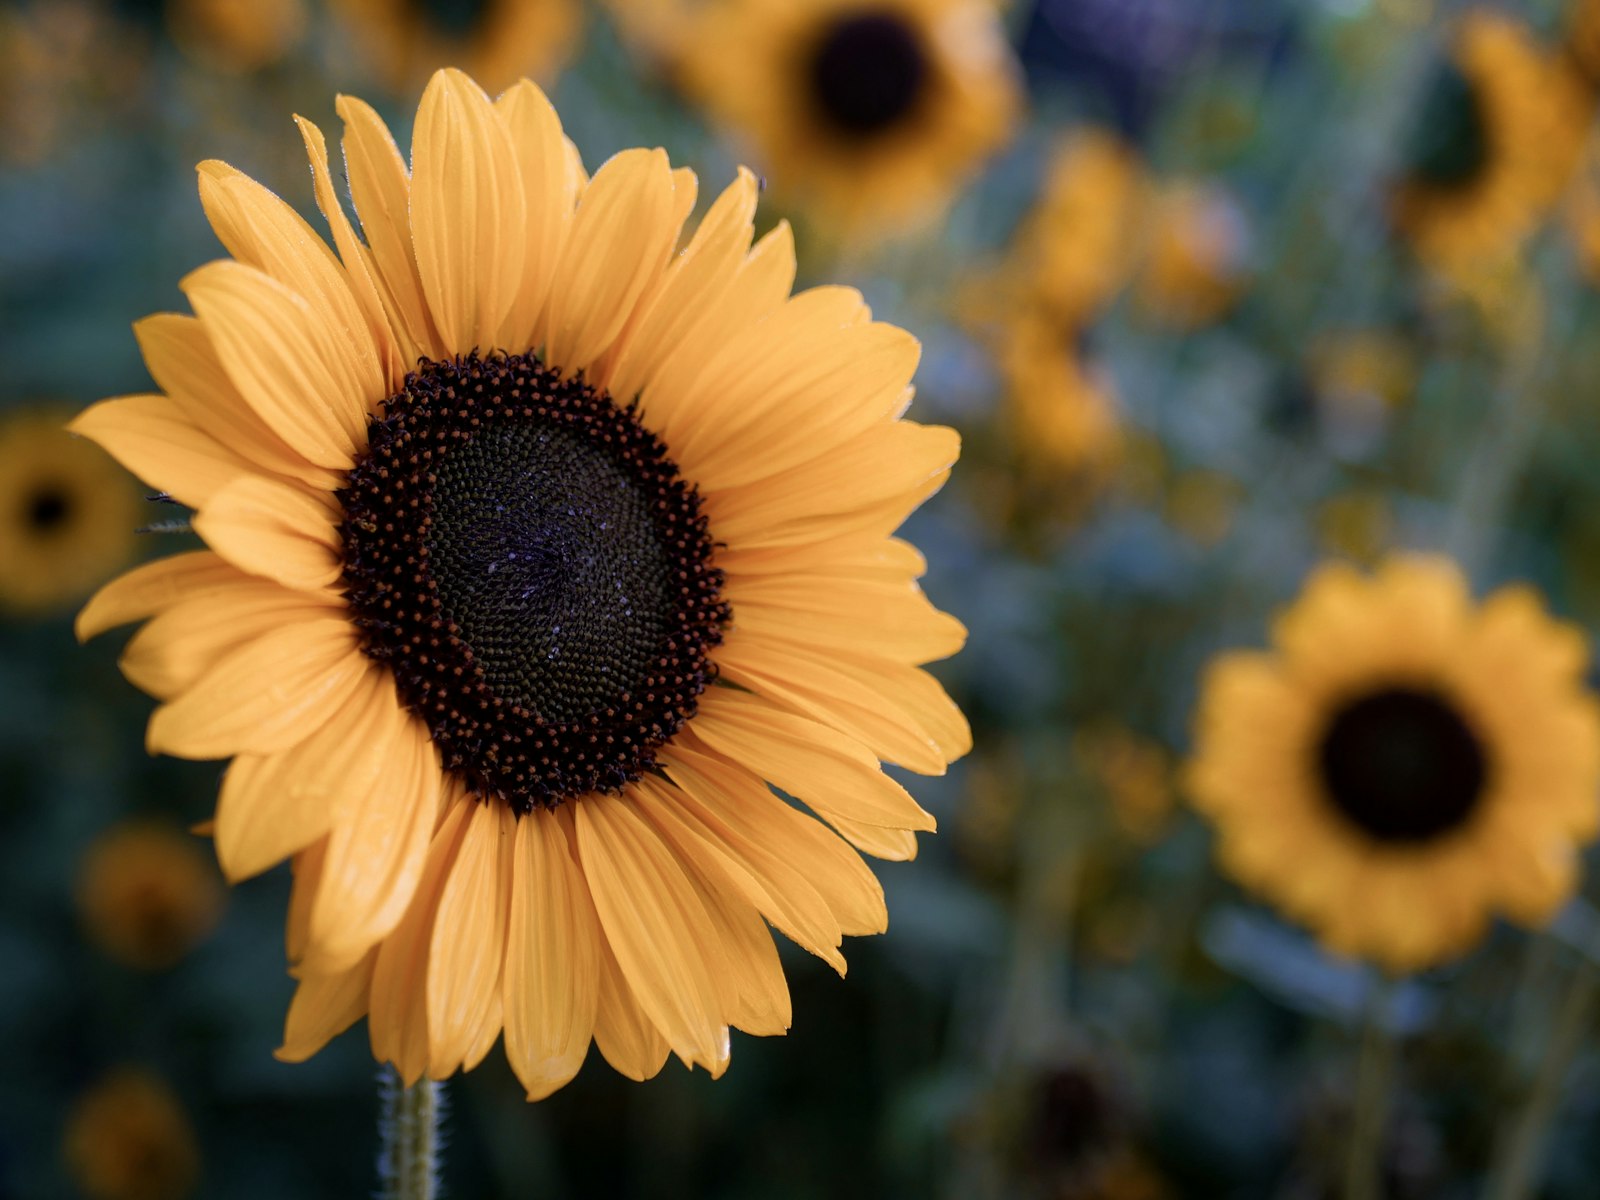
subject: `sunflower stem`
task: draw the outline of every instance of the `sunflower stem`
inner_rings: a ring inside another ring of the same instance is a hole
[[[1600,971],[1589,957],[1581,955],[1563,995],[1536,1076],[1505,1137],[1496,1158],[1496,1165],[1484,1195],[1486,1200],[1522,1200],[1533,1195],[1538,1185],[1548,1132],[1559,1105],[1567,1072],[1600,997]]]
[[[1382,1200],[1382,1163],[1395,1044],[1387,1020],[1391,990],[1388,980],[1378,979],[1371,983],[1357,1067],[1356,1091],[1342,1200]]]
[[[409,1088],[403,1085],[393,1067],[385,1065],[379,1075],[381,1145],[378,1165],[381,1200],[435,1200],[439,1194],[438,1175],[440,1152],[439,1122],[443,1106],[442,1085],[424,1078]]]

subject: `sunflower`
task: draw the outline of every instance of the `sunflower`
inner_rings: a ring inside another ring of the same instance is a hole
[[[191,835],[163,825],[128,821],[103,833],[86,851],[79,868],[76,895],[80,917],[89,936],[108,956],[126,965],[151,971],[171,968],[212,932],[221,917],[224,897],[216,869]]]
[[[1311,928],[1335,951],[1376,961],[1395,973],[1427,967],[1470,949],[1497,910],[1524,924],[1543,924],[1575,889],[1578,846],[1595,834],[1600,773],[1600,707],[1583,683],[1590,648],[1578,629],[1550,619],[1532,588],[1506,587],[1475,606],[1459,569],[1447,559],[1421,555],[1391,558],[1371,577],[1339,563],[1321,567],[1272,629],[1276,652],[1224,654],[1207,671],[1196,718],[1196,747],[1188,781],[1196,804],[1218,827],[1220,860],[1232,875]]]
[[[392,91],[407,92],[436,69],[449,64],[460,66],[496,93],[526,74],[548,82],[565,66],[577,47],[583,24],[582,4],[574,0],[334,0],[333,7],[353,33],[359,49],[368,56]]]
[[[1019,109],[1018,74],[994,8],[983,0],[717,0],[703,7],[692,34],[684,38],[681,69],[686,84],[714,116],[751,142],[775,185],[847,239],[888,232],[935,218],[985,157],[1008,138]]]
[[[0,419],[0,608],[31,615],[77,601],[128,561],[134,548],[133,529],[139,514],[138,497],[123,472],[98,449],[70,436],[62,427],[69,413],[43,409],[19,412]]]
[[[202,1169],[193,1125],[177,1097],[162,1079],[141,1067],[123,1066],[108,1073],[76,1098],[68,1114],[60,1148],[67,1168],[81,1194],[91,1200],[182,1200],[194,1194]]]
[[[1248,278],[1248,229],[1240,206],[1225,189],[1215,183],[1189,180],[1166,183],[1151,201],[1136,292],[1141,310],[1157,323],[1180,330],[1194,330],[1222,320],[1241,297]]]
[[[162,701],[148,726],[151,749],[197,759],[230,758],[215,817],[216,851],[233,880],[294,857],[288,942],[297,988],[280,1056],[300,1061],[366,1013],[373,1051],[409,1081],[476,1065],[499,1037],[531,1098],[549,1094],[578,1071],[591,1039],[622,1074],[650,1077],[670,1053],[719,1075],[729,1060],[728,1028],[779,1035],[791,1021],[787,988],[765,920],[843,972],[840,937],[885,929],[883,892],[856,852],[908,860],[933,821],[879,763],[935,774],[970,745],[963,716],[920,665],[959,649],[965,630],[921,595],[922,557],[891,531],[946,478],[959,446],[953,431],[902,421],[919,346],[905,331],[874,321],[855,290],[827,286],[791,296],[794,245],[784,224],[751,246],[758,180],[742,169],[680,247],[697,180],[658,150],[626,150],[588,177],[544,94],[524,80],[494,103],[462,72],[435,74],[417,112],[410,171],[373,110],[343,97],[344,148],[364,243],[339,207],[320,130],[300,122],[336,257],[283,201],[229,166],[201,165],[201,200],[232,259],[200,267],[181,283],[196,315],[154,315],[135,327],[160,394],[101,402],[75,425],[187,505],[208,548],[152,563],[105,588],[79,617],[82,636],[150,616],[122,660],[128,677]],[[769,784],[813,808],[819,821],[774,794]]]
[[[1461,20],[1448,59],[1439,66],[1418,118],[1409,164],[1393,195],[1393,218],[1424,263],[1447,274],[1515,253],[1560,197],[1577,164],[1594,103],[1568,61],[1547,54],[1520,23],[1502,15],[1476,10]]]
[[[1086,361],[1082,350],[1050,319],[1030,309],[1011,320],[1003,332],[996,359],[1005,388],[1005,420],[1024,473],[1032,477],[1099,479],[1115,464],[1121,443],[1121,430],[1114,399],[1099,373]]]

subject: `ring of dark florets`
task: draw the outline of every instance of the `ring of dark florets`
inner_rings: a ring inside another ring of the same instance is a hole
[[[715,675],[707,652],[720,642],[728,611],[700,498],[637,416],[579,378],[563,379],[533,355],[472,355],[447,361],[423,360],[369,423],[369,442],[337,494],[342,507],[343,588],[367,655],[391,669],[402,703],[425,723],[446,767],[480,797],[503,800],[520,815],[590,792],[614,792],[655,766],[655,752],[695,714],[698,697]]]

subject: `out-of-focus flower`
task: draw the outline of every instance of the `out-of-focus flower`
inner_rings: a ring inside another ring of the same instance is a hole
[[[700,17],[682,39],[683,82],[717,120],[751,144],[776,193],[811,211],[821,231],[849,242],[904,234],[937,217],[988,156],[1010,136],[1021,103],[1017,71],[994,7],[985,0],[729,0],[701,7]]]
[[[1335,952],[1371,959],[1396,973],[1428,967],[1469,950],[1497,911],[1526,924],[1542,924],[1574,892],[1580,847],[1600,824],[1600,706],[1583,682],[1590,658],[1587,640],[1577,628],[1552,620],[1532,588],[1508,586],[1476,605],[1456,564],[1437,557],[1409,556],[1390,560],[1370,578],[1341,564],[1324,565],[1273,627],[1274,651],[1224,654],[1208,668],[1197,713],[1195,754],[1187,779],[1196,804],[1217,826],[1219,860],[1235,877],[1311,928]]]
[[[1115,403],[1108,386],[1083,360],[1076,346],[1049,319],[1027,312],[1012,320],[1004,331],[996,360],[1005,388],[1005,417],[1016,455],[1029,473],[1066,482],[1068,475],[1101,481],[1115,464],[1122,438]]]
[[[1330,556],[1346,558],[1360,564],[1372,564],[1389,549],[1393,523],[1392,509],[1386,494],[1379,490],[1359,489],[1332,496],[1318,508],[1314,519],[1320,547]]]
[[[25,0],[0,7],[0,162],[29,167],[49,158],[63,140],[103,121],[105,110],[117,108],[131,94],[148,55],[148,41],[94,0]]]
[[[190,835],[159,825],[126,822],[104,833],[89,847],[78,868],[77,899],[82,922],[90,939],[114,959],[139,969],[156,970],[172,967],[212,932],[221,916],[225,895],[216,869]],[[138,658],[139,647],[130,645],[129,658]]]
[[[1379,328],[1320,334],[1308,353],[1308,372],[1320,402],[1331,405],[1349,405],[1367,408],[1375,404],[1386,409],[1396,409],[1408,402],[1415,386],[1418,368],[1415,351],[1403,338]]]
[[[971,747],[966,720],[923,665],[959,650],[966,631],[920,592],[923,557],[892,531],[947,478],[960,446],[954,431],[903,420],[920,346],[841,286],[791,295],[796,260],[786,224],[752,246],[758,182],[742,169],[680,247],[698,181],[659,150],[625,150],[588,177],[545,94],[525,80],[493,102],[467,75],[446,69],[427,86],[415,121],[410,171],[374,110],[341,97],[350,185],[366,239],[358,238],[335,194],[322,132],[301,121],[317,197],[340,257],[281,199],[224,163],[201,164],[201,203],[232,258],[199,268],[182,282],[197,316],[155,315],[136,326],[149,369],[166,393],[103,401],[73,423],[197,513],[192,525],[209,548],[150,563],[103,588],[79,617],[81,636],[145,619],[130,677],[162,701],[149,723],[148,747],[190,759],[228,759],[214,826],[224,871],[239,880],[294,858],[288,949],[298,983],[280,1056],[298,1062],[366,1014],[374,1053],[408,1083],[474,1067],[499,1039],[531,1098],[549,1095],[577,1074],[592,1041],[622,1074],[652,1077],[672,1053],[719,1076],[730,1061],[729,1027],[775,1036],[790,1025],[789,989],[764,919],[841,971],[840,939],[885,928],[883,890],[856,851],[906,861],[935,822],[881,764],[937,775]],[[769,782],[814,809],[816,820],[772,792]]]
[[[1600,0],[1570,0],[1567,7],[1563,44],[1567,54],[1592,87],[1600,84]]]
[[[1064,327],[1078,327],[1095,320],[1125,283],[1132,268],[1145,191],[1144,172],[1134,150],[1110,131],[1087,127],[1068,136],[1054,152],[1038,199],[1018,228],[1004,270],[1017,306],[1037,311]]]
[[[0,418],[0,608],[19,613],[42,613],[73,603],[131,558],[140,502],[130,480],[102,450],[65,432],[67,413],[49,409],[23,411]]]
[[[246,73],[274,65],[284,59],[303,39],[309,18],[304,0],[168,0],[166,19],[170,35],[182,51],[198,63],[226,72]]]
[[[177,1098],[162,1080],[141,1068],[125,1067],[110,1073],[78,1097],[69,1114],[62,1142],[63,1155],[71,1177],[89,1200],[178,1200],[193,1195],[200,1176],[200,1158],[193,1127]]]
[[[1593,109],[1593,100],[1569,62],[1547,53],[1524,26],[1509,16],[1477,9],[1460,20],[1448,61],[1440,65],[1417,118],[1411,158],[1393,194],[1392,215],[1424,264],[1446,274],[1513,256],[1558,201],[1575,170]]]
[[[582,32],[583,10],[579,0],[484,0],[472,3],[430,3],[425,0],[331,0],[331,7],[347,24],[358,52],[367,56],[392,92],[408,93],[438,68],[449,66],[464,70],[495,95],[526,75],[547,83],[553,80],[575,52]]]
[[[1224,318],[1243,294],[1249,279],[1249,231],[1242,210],[1229,192],[1216,183],[1188,180],[1165,184],[1150,202],[1135,293],[1142,312],[1158,323],[1181,331],[1200,328]]]
[[[1172,757],[1164,747],[1119,725],[1103,725],[1081,730],[1074,738],[1074,753],[1110,802],[1110,811],[1118,827],[1136,842],[1155,842],[1165,829],[1173,809],[1175,798]]]

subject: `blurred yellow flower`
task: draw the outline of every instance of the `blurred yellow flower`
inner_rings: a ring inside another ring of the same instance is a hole
[[[1242,210],[1229,192],[1216,183],[1188,180],[1163,184],[1149,205],[1135,292],[1141,310],[1156,322],[1179,330],[1194,330],[1224,318],[1242,296],[1249,279],[1249,232]]]
[[[182,51],[196,61],[221,71],[243,73],[259,70],[280,62],[304,37],[309,17],[304,0],[168,0],[166,17],[169,33]]]
[[[1078,327],[1095,319],[1122,288],[1132,268],[1145,190],[1144,172],[1134,151],[1114,133],[1088,126],[1066,137],[1054,151],[1037,201],[1020,224],[1009,252],[1005,272],[1019,305],[1033,308],[1065,327]]]
[[[1410,400],[1416,383],[1419,365],[1416,352],[1405,339],[1394,333],[1374,328],[1325,333],[1317,336],[1308,353],[1308,369],[1312,385],[1320,401],[1327,404],[1371,407],[1373,402],[1385,409],[1399,408]]]
[[[213,931],[223,911],[224,891],[216,868],[191,835],[161,825],[127,822],[105,832],[89,847],[80,863],[77,884],[78,909],[88,937],[110,957],[135,968],[157,970],[172,967]]]
[[[1506,587],[1477,605],[1454,562],[1429,555],[1389,559],[1372,577],[1339,563],[1321,566],[1273,627],[1274,651],[1222,654],[1207,670],[1196,715],[1194,756],[1186,778],[1196,806],[1217,825],[1219,861],[1233,876],[1315,931],[1332,951],[1373,960],[1394,973],[1423,969],[1469,950],[1498,911],[1524,924],[1544,924],[1575,891],[1579,850],[1600,824],[1600,705],[1583,682],[1591,659],[1588,640],[1577,628],[1551,619],[1531,587]]]
[[[1526,27],[1511,17],[1484,9],[1469,12],[1459,22],[1448,62],[1441,64],[1418,117],[1413,156],[1392,197],[1393,218],[1425,265],[1447,274],[1514,254],[1560,198],[1575,170],[1594,103],[1569,61],[1547,53]]]
[[[1002,331],[996,359],[1005,390],[1005,422],[1016,456],[1030,475],[1064,481],[1070,475],[1100,482],[1116,464],[1122,436],[1114,400],[1106,383],[1082,359],[1081,354],[1055,323],[1032,312],[1019,315]]]
[[[474,76],[491,95],[501,92],[526,75],[547,83],[553,81],[577,49],[583,26],[583,8],[580,0],[475,0],[471,3],[429,3],[425,0],[331,0],[331,7],[347,24],[358,52],[373,64],[390,90],[402,94],[424,82],[435,69],[455,66]]]
[[[1221,472],[1204,469],[1195,469],[1179,473],[1170,483],[1166,498],[1166,516],[1172,526],[1203,547],[1214,547],[1222,541],[1231,529],[1245,489],[1239,481]]]
[[[848,242],[904,234],[938,217],[991,153],[1010,137],[1020,106],[1019,74],[994,7],[985,0],[728,0],[704,6],[681,42],[683,82],[717,120],[748,142],[778,195],[805,208],[815,217],[819,232]]]
[[[68,1116],[61,1149],[70,1175],[88,1200],[181,1200],[194,1194],[200,1175],[200,1158],[193,1127],[178,1100],[163,1081],[145,1070],[128,1066],[109,1073],[77,1098]]]
[[[138,493],[128,476],[99,448],[68,433],[64,427],[68,414],[51,409],[32,409],[0,417],[0,610],[34,615],[70,605],[128,561],[133,552],[135,526],[141,514]]]
[[[1327,555],[1346,558],[1360,564],[1372,564],[1389,548],[1393,523],[1392,509],[1387,495],[1383,491],[1362,489],[1342,493],[1325,500],[1314,515],[1319,546]]]
[[[1143,844],[1156,841],[1164,831],[1175,805],[1172,757],[1162,745],[1115,724],[1094,726],[1077,732],[1073,740],[1075,754],[1109,801],[1111,813],[1118,827],[1132,839]]]

